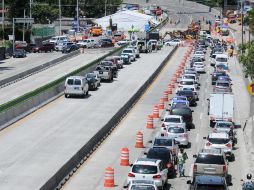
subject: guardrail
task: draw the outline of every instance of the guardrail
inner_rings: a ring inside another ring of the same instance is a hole
[[[22,118],[30,113],[35,110],[56,98],[58,96],[64,91],[64,83],[66,78],[73,75],[83,75],[94,70],[97,64],[108,56],[115,54],[122,50],[126,46],[122,46],[101,57],[82,67],[72,72],[61,77],[60,78],[45,85],[21,96],[4,104],[0,105],[0,130],[6,127],[12,123]]]
[[[79,54],[79,50],[75,50],[77,51],[72,52],[61,57],[55,59],[51,61],[47,62],[43,64],[28,70],[17,74],[13,76],[7,78],[0,81],[0,88],[2,88],[16,82],[28,77],[42,71],[60,63],[63,61],[65,61]]]
[[[175,46],[174,48],[163,61],[153,74],[149,77],[146,81],[139,89],[130,99],[126,104],[122,106],[114,116],[90,139],[88,143],[83,146],[75,155],[56,172],[39,190],[50,190],[54,189],[59,190],[65,183],[76,171],[89,157],[111,133],[117,125],[129,111],[135,104],[139,99],[148,87],[159,74],[160,72],[177,49],[179,46]]]

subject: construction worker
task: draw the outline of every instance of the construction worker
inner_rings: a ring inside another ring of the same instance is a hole
[[[178,154],[177,159],[178,167],[179,177],[183,177],[185,176],[184,171],[185,173],[185,165],[186,161],[188,158],[186,151],[185,153],[184,150],[185,149],[181,148],[179,153]]]

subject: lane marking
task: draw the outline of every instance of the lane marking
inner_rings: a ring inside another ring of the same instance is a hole
[[[193,170],[194,164],[191,164],[191,167],[189,172],[189,176],[192,177],[193,175]]]
[[[196,141],[197,144],[199,140],[199,133],[197,133],[195,141]]]
[[[200,120],[202,120],[203,114],[201,111],[200,116]]]

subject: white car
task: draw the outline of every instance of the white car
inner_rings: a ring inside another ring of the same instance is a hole
[[[136,60],[136,54],[134,49],[132,48],[127,48],[123,50],[122,53],[123,54],[128,54],[130,57],[130,61],[132,61],[132,62]]]
[[[179,146],[180,145],[188,146],[189,144],[188,134],[185,126],[166,126],[168,127],[164,127],[163,130],[166,134],[167,132],[168,137],[173,138],[178,142],[179,142]]]
[[[199,79],[196,74],[192,74],[184,73],[182,77],[182,79],[192,79],[196,82],[200,81],[199,80]]]
[[[165,45],[168,46],[176,46],[180,44],[181,42],[181,40],[179,39],[173,39],[169,41],[167,41],[163,44]]]
[[[140,54],[139,50],[137,46],[129,46],[126,48],[129,48],[134,49],[135,53],[135,58],[140,58]]]
[[[154,181],[152,180],[132,180],[128,186],[128,190],[158,190],[158,189]]]
[[[234,129],[234,124],[232,122],[228,121],[217,121],[213,129],[214,132],[223,132],[230,133],[228,132],[232,129]]]
[[[203,51],[195,51],[193,55],[193,57],[199,57],[203,59],[204,61],[205,59],[205,55]]]
[[[194,62],[193,67],[198,73],[205,73],[205,64],[202,62]]]
[[[89,48],[93,48],[94,47],[96,43],[94,39],[85,39],[81,41],[78,41],[77,45],[80,47]]]
[[[127,184],[131,184],[131,181],[136,180],[147,180],[154,181],[155,185],[160,188],[163,189],[164,186],[167,182],[168,169],[164,163],[160,160],[156,159],[140,158],[138,158],[134,163],[131,168],[130,172],[128,173]]]
[[[196,80],[190,79],[181,79],[181,80],[178,85],[178,88],[197,88],[198,86],[197,82],[194,81]]]
[[[208,137],[204,137],[205,140],[206,138],[205,146],[206,150],[208,148],[213,148],[220,149],[225,153],[226,157],[229,157],[232,161],[234,158],[234,154],[232,152],[233,147],[233,143],[230,138],[228,134],[226,133],[215,133],[213,132],[209,134]]]
[[[161,118],[162,123],[162,127],[173,126],[184,126],[184,128],[186,124],[185,123],[183,120],[182,116],[176,115],[166,115],[162,120]]]

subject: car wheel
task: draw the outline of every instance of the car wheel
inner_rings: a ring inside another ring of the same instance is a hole
[[[89,94],[89,90],[86,90],[88,91],[84,94],[87,95]]]
[[[65,94],[65,98],[68,98],[68,94]]]

